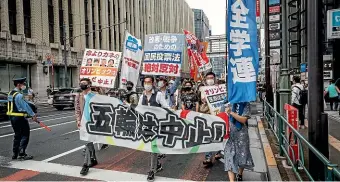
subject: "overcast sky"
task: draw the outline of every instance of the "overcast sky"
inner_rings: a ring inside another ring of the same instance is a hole
[[[212,34],[214,35],[225,34],[225,14],[226,4],[226,0],[186,0],[186,1],[192,9],[193,8],[198,9],[202,9],[205,13],[209,20],[210,25],[212,30]]]

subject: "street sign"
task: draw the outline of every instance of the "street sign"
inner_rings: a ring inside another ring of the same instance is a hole
[[[271,6],[273,7],[269,7],[269,14],[273,14],[280,13],[280,6]]]
[[[269,40],[280,40],[281,38],[281,33],[279,32],[270,32],[269,35]]]
[[[340,37],[340,9],[335,9],[331,10],[328,10],[327,13],[327,35],[328,39],[339,39]]]
[[[269,21],[270,23],[280,21],[280,16],[281,18],[280,14],[275,14],[277,15],[270,15],[269,17]]]
[[[306,63],[302,63],[300,66],[300,72],[302,73],[307,72],[307,64]]]
[[[269,0],[269,6],[274,5],[280,4],[280,0]]]
[[[281,60],[281,49],[277,48],[279,49],[270,49],[270,57],[271,55],[270,61],[271,59],[270,64],[279,64]]]
[[[270,41],[270,48],[274,48],[282,46],[281,45],[281,41],[279,40],[273,40],[275,41]]]
[[[328,80],[333,78],[333,71],[325,71],[324,70],[323,75],[324,80]]]
[[[273,31],[276,30],[280,30],[280,23],[272,23],[270,24],[269,25],[269,30]]]

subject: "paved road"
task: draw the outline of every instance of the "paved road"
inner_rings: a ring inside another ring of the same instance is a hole
[[[115,180],[145,181],[147,172],[149,168],[149,153],[142,152],[125,148],[111,146],[107,149],[96,152],[99,163],[93,170],[92,168],[87,176],[80,176],[79,172],[83,163],[82,149],[85,142],[79,140],[79,134],[76,128],[74,114],[73,110],[58,111],[48,105],[39,106],[40,119],[53,130],[48,132],[35,123],[31,123],[31,132],[30,141],[27,153],[34,155],[34,161],[12,161],[10,158],[12,154],[12,149],[13,131],[9,122],[0,122],[0,181],[17,181],[21,180],[38,181],[46,180],[61,181],[98,180],[102,181]],[[222,162],[216,161],[214,166],[208,169],[203,167],[202,162],[204,158],[204,154],[197,154],[193,155],[168,155],[163,161],[164,170],[157,174],[156,181],[182,181],[186,180],[201,181],[223,181],[227,180],[227,176],[224,170],[224,166]],[[266,174],[262,169],[258,171],[256,169],[253,171],[246,171],[244,175],[244,180],[266,180]],[[256,165],[265,169],[263,153],[258,154],[254,154],[255,162],[262,161],[263,165]],[[258,133],[253,132],[255,138]]]
[[[328,125],[329,133],[328,131],[329,137],[329,158],[332,163],[337,164],[340,166],[340,119],[339,112],[337,111],[326,111],[327,114],[328,112]],[[308,139],[308,120],[306,123],[307,127],[303,130],[300,129],[300,132]],[[308,116],[308,115],[306,112],[306,116]]]

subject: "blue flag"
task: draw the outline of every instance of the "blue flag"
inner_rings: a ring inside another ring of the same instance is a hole
[[[250,102],[256,100],[256,83],[258,71],[259,57],[258,53],[257,36],[256,13],[256,9],[255,0],[228,0],[228,13],[227,28],[228,54],[228,99],[230,103]]]

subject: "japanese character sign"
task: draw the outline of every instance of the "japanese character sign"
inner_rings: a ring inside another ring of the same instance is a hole
[[[126,31],[125,34],[125,40],[123,56],[121,71],[120,80],[120,88],[125,89],[127,81],[131,81],[134,85],[133,91],[134,90],[135,90],[137,85],[137,81],[139,77],[139,74],[141,66],[143,54],[143,49],[142,44],[140,39],[138,39]]]
[[[200,89],[202,96],[203,97],[207,100],[206,101],[208,104],[210,111],[211,114],[216,115],[220,113],[221,107],[224,103],[226,96],[226,85],[222,84],[215,86],[205,86],[200,88]]]
[[[229,54],[228,59],[228,101],[231,103],[248,102],[256,100],[256,82],[258,71],[259,57],[258,53],[257,36],[256,13],[256,1],[252,0],[228,0],[228,17],[227,24],[228,28],[227,29],[228,51]]]
[[[229,138],[229,123],[228,118],[224,112],[217,115],[210,115],[198,113],[191,111],[178,111],[174,112],[167,109],[156,107],[135,105],[129,106],[125,105],[118,99],[102,95],[93,94],[85,99],[84,113],[82,117],[80,132],[80,139],[82,140],[113,145],[130,148],[147,152],[169,154],[184,154],[217,151],[224,149],[223,143]]]
[[[104,50],[86,49],[84,53],[82,64],[80,70],[80,79],[83,78],[88,78],[93,81],[91,85],[100,87],[113,88],[115,84],[115,81],[117,76],[118,70],[121,60],[121,52],[108,51]]]
[[[182,62],[183,58],[184,38],[184,34],[168,34],[162,33],[164,34],[154,34],[145,36],[145,46],[143,66],[143,73],[141,74],[148,75],[155,75],[176,76],[180,76]]]

